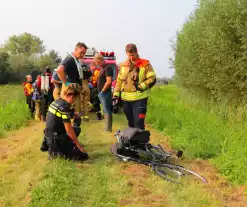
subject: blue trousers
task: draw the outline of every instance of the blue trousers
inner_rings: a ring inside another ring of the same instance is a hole
[[[104,114],[109,115],[113,114],[112,113],[112,95],[111,90],[107,90],[109,91],[102,93],[101,91],[98,95],[100,101],[103,107],[104,113]]]

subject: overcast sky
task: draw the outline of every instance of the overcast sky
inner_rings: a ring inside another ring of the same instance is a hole
[[[170,76],[174,73],[169,67],[168,60],[172,53],[170,45],[170,40],[174,38],[177,32],[182,26],[190,14],[195,8],[196,0],[69,0],[0,0],[0,46],[11,35],[26,32],[31,33],[40,37],[48,49],[56,49],[62,57],[67,52],[71,52],[78,41],[84,42],[89,46],[93,46],[97,49],[114,50],[117,56],[118,63],[122,61],[126,58],[124,50],[126,44],[131,43],[137,44],[139,51],[141,57],[149,59],[156,71],[159,77]]]

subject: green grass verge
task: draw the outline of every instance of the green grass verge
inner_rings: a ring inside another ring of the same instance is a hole
[[[57,159],[52,161],[46,166],[44,175],[40,182],[31,192],[31,198],[30,207],[43,206],[62,207],[77,206],[111,207],[122,206],[134,207],[145,206],[176,206],[180,207],[191,206],[209,206],[213,207],[217,206],[221,206],[215,197],[209,194],[203,189],[201,185],[179,186],[165,181],[153,173],[149,167],[131,163],[123,163],[117,160],[109,151],[110,146],[115,140],[112,134],[106,133],[102,131],[104,122],[95,121],[85,125],[86,131],[85,135],[80,137],[89,153],[90,160],[82,163]],[[124,129],[125,124],[123,116],[114,117],[114,131],[118,128]]]
[[[149,102],[148,114],[147,118],[148,122],[171,137],[170,140],[173,148],[185,150],[185,155],[191,158],[196,158],[211,159],[219,171],[235,184],[243,184],[247,182],[247,176],[246,172],[247,168],[247,160],[245,155],[247,154],[247,142],[246,135],[247,127],[245,122],[236,122],[234,123],[230,120],[223,119],[213,113],[210,113],[203,104],[195,104],[187,102],[183,102],[178,99],[178,90],[176,86],[172,85],[165,87],[153,88]]]
[[[3,138],[7,132],[11,130],[20,128],[20,127],[25,125],[27,120],[30,119],[30,114],[28,110],[28,106],[26,104],[23,89],[20,85],[3,85],[5,86],[0,86],[0,132],[0,138]]]

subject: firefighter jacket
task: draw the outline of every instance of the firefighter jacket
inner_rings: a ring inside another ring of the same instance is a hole
[[[33,84],[29,82],[25,82],[23,83],[24,89],[24,93],[26,97],[31,95],[32,94],[34,90],[32,85]]]
[[[133,101],[140,100],[146,98],[148,98],[150,89],[155,83],[156,79],[156,75],[151,65],[148,60],[143,59],[139,59],[135,64],[131,64],[128,62],[126,62],[120,65],[120,70],[117,79],[116,85],[114,91],[114,96],[118,96],[119,97],[121,92],[121,99],[125,100],[126,101]]]
[[[92,76],[92,80],[91,81],[94,88],[98,87],[97,86],[97,81],[99,76],[100,70],[101,69],[95,69],[93,72]]]

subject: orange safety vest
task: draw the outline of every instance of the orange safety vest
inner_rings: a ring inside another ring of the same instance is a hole
[[[96,87],[97,85],[97,81],[99,76],[100,70],[101,69],[95,69],[92,75],[92,83],[93,87]]]

